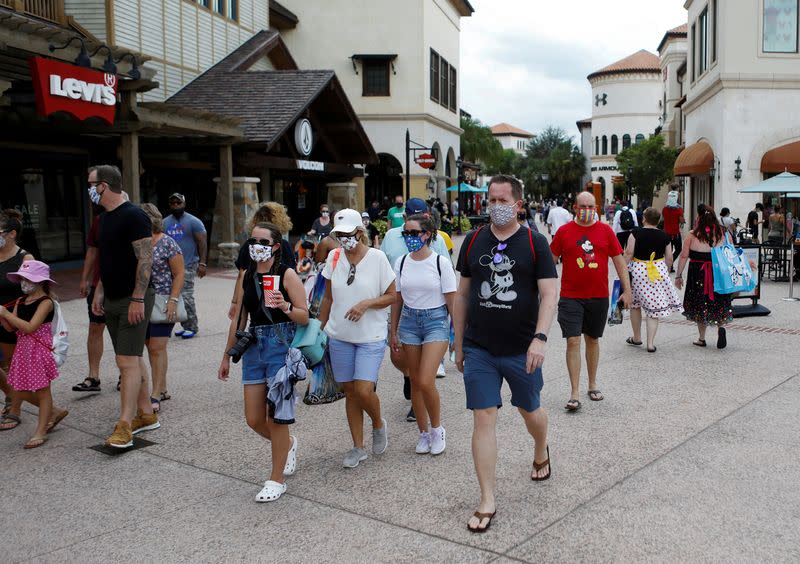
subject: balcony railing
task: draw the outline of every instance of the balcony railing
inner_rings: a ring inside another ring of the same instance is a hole
[[[22,13],[60,24],[66,23],[66,19],[64,11],[64,0],[0,0],[0,7],[7,7],[14,11]]]

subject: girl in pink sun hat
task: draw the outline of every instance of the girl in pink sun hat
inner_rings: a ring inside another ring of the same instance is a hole
[[[16,331],[18,339],[8,375],[8,381],[14,390],[10,414],[15,415],[18,421],[22,400],[39,406],[38,424],[33,436],[25,445],[26,449],[39,447],[46,442],[48,432],[67,415],[67,410],[54,410],[50,384],[59,374],[52,352],[52,323],[54,315],[54,306],[49,287],[55,282],[51,279],[48,265],[39,261],[24,261],[17,272],[6,274],[9,280],[20,283],[24,296],[16,301],[11,310],[0,305],[0,323],[7,331]]]

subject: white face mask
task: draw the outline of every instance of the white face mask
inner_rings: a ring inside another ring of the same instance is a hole
[[[329,217],[329,211],[322,211],[321,214],[321,216],[325,218]]]
[[[358,240],[356,236],[346,236],[344,237],[339,237],[339,241],[344,249],[347,251],[353,250],[358,244]]]
[[[34,283],[24,279],[23,278],[20,282],[21,289],[23,293],[28,294],[32,293],[38,288],[39,284]]]
[[[513,221],[516,217],[516,205],[495,204],[488,207],[489,216],[492,223],[498,226],[504,226]]]
[[[272,258],[272,247],[258,244],[251,244],[249,247],[249,251],[250,257],[253,261],[258,262],[266,262]]]

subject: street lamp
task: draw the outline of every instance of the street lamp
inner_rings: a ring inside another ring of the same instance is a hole
[[[462,233],[462,204],[461,191],[463,180],[463,160],[461,156],[456,159],[457,177],[457,191],[458,211],[458,215],[457,222],[458,220],[457,232],[460,236]]]
[[[629,200],[631,199],[632,185],[632,179],[633,169],[630,164],[627,168],[627,173],[625,178],[625,182],[627,189],[626,199]]]
[[[742,170],[740,166],[742,161],[741,160],[740,156],[737,156],[737,158],[735,161],[736,167],[734,171],[734,177],[737,181],[741,179],[742,174]]]

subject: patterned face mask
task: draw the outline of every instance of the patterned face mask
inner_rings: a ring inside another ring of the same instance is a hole
[[[89,197],[91,202],[96,205],[99,205],[102,194],[98,193],[95,187],[96,186],[90,186],[88,190]]]
[[[272,258],[272,247],[264,245],[256,244],[251,244],[249,247],[249,252],[251,260],[258,262],[266,262]]]
[[[0,236],[0,249],[1,249],[5,246],[7,241],[6,241],[5,237]]]
[[[495,204],[488,207],[489,216],[492,223],[498,226],[504,226],[516,219],[516,206],[512,205]]]
[[[24,294],[29,294],[33,292],[38,288],[38,284],[23,279],[20,282],[21,289]]]
[[[404,236],[404,241],[409,252],[416,252],[424,247],[425,243],[420,236]]]
[[[343,248],[347,251],[353,250],[358,244],[358,239],[354,236],[344,236],[338,238]]]
[[[577,220],[579,223],[586,224],[591,223],[594,219],[595,209],[588,209],[582,208],[577,211]]]

